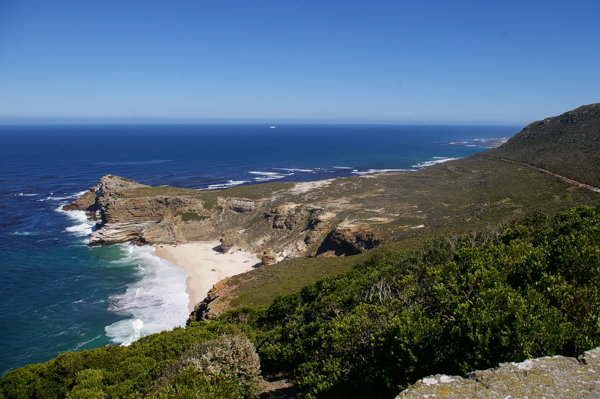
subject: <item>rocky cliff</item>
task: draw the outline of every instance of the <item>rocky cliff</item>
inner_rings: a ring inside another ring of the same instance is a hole
[[[546,357],[532,359],[519,363],[505,363],[496,368],[482,371],[475,371],[469,374],[464,378],[458,376],[436,375],[422,379],[398,395],[396,399],[437,398],[471,398],[475,399],[540,398],[554,399],[565,398],[591,399],[600,397],[600,347],[584,353],[580,358],[572,358],[560,356]]]
[[[334,201],[328,198],[326,203],[293,202],[299,196],[323,186],[322,182],[317,182],[312,186],[306,183],[288,184],[284,186],[289,189],[273,191],[267,184],[260,197],[254,198],[224,196],[219,192],[206,192],[168,187],[150,187],[115,175],[108,175],[101,178],[100,183],[71,204],[64,207],[65,210],[84,210],[98,224],[90,239],[91,246],[130,242],[138,244],[170,244],[194,241],[221,239],[224,252],[235,245],[257,252],[269,249],[267,256],[276,260],[310,254],[319,254],[333,250],[336,256],[359,253],[384,241],[385,234],[374,230],[372,225],[363,223],[357,226],[346,223],[343,228],[341,222],[348,212],[363,207]]]

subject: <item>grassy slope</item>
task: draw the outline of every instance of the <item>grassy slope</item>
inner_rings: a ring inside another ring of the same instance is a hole
[[[600,187],[600,132],[600,104],[591,104],[560,115],[530,124],[501,147],[482,153],[485,155],[527,163],[596,187]]]
[[[393,236],[390,243],[379,248],[356,256],[330,259],[314,258],[295,259],[260,268],[231,279],[229,284],[237,286],[231,294],[234,298],[230,304],[233,308],[253,304],[270,304],[277,295],[292,292],[327,275],[334,275],[346,271],[377,253],[388,249],[409,251],[421,246],[427,239],[444,234],[453,234],[486,227],[520,215],[529,210],[542,209],[550,214],[581,204],[594,204],[599,202],[600,196],[592,191],[575,186],[550,175],[518,165],[479,156],[474,156],[435,166],[413,173],[391,174],[364,180],[373,185],[378,184],[386,190],[384,195],[370,199],[372,208],[384,209],[399,216],[392,222],[377,227]],[[415,226],[423,224],[425,228],[413,229],[402,226]]]

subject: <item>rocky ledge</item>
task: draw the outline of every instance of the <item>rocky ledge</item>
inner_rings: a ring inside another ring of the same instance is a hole
[[[578,358],[572,358],[560,356],[546,357],[532,359],[519,363],[503,363],[497,368],[469,373],[465,378],[456,376],[436,375],[422,379],[406,390],[400,393],[396,399],[429,398],[475,398],[479,399],[536,398],[556,399],[561,398],[600,398],[600,347],[586,352]]]

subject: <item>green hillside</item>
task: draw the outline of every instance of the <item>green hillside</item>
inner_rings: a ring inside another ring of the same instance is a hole
[[[539,167],[589,185],[600,187],[600,104],[596,103],[578,108],[558,116],[535,122],[529,125],[503,145],[498,148],[480,154],[522,162]]]

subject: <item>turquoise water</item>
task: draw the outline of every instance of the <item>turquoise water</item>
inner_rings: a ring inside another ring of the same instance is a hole
[[[417,170],[422,166],[452,158],[464,157],[486,149],[487,139],[512,136],[520,130],[518,126],[301,125],[194,125],[117,125],[71,126],[0,126],[0,296],[0,339],[3,349],[0,353],[0,374],[29,363],[46,361],[65,351],[97,347],[108,344],[127,344],[141,336],[186,323],[188,298],[185,289],[185,276],[179,268],[154,256],[151,248],[122,245],[89,249],[86,241],[93,227],[80,212],[62,212],[59,207],[71,201],[107,174],[114,174],[152,185],[171,185],[199,189],[211,189],[270,181],[305,181],[354,176],[377,170]]]

